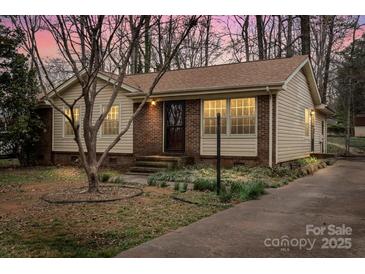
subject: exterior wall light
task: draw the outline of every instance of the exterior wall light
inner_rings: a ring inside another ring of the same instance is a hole
[[[152,100],[151,103],[152,106],[155,106],[156,105],[156,101],[154,100]]]

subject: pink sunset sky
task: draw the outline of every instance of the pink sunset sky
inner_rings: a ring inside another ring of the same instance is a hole
[[[40,51],[41,55],[46,58],[51,58],[58,57],[59,53],[58,48],[52,37],[47,31],[42,31],[37,34],[37,41]],[[356,34],[356,38],[360,38],[364,32],[365,34],[365,14],[360,17],[359,25],[364,25],[358,30]],[[214,16],[213,24],[213,32],[214,28],[218,29],[222,27],[218,21],[226,21],[228,16]],[[343,45],[344,48],[350,44],[352,39],[352,33],[349,33],[347,38],[344,40]],[[9,21],[5,18],[1,18],[2,16],[0,18],[5,25],[9,25]]]

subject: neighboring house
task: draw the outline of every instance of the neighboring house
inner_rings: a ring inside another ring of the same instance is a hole
[[[122,139],[112,150],[106,164],[131,164],[136,156],[174,154],[190,156],[197,162],[214,162],[216,153],[216,115],[219,111],[222,116],[221,150],[224,165],[245,164],[259,164],[271,166],[280,163],[308,156],[311,152],[326,153],[327,135],[326,117],[333,113],[321,101],[309,59],[305,55],[290,58],[222,65],[171,71],[165,74],[155,89],[153,95]],[[144,97],[156,74],[150,73],[127,76],[112,109],[100,131],[97,146],[97,151],[102,152],[120,129],[124,127],[128,119]],[[53,110],[52,156],[55,163],[68,163],[77,157],[77,149],[70,126],[60,113]],[[97,96],[94,119],[98,117],[110,97],[113,83],[108,74],[100,72],[98,81],[101,87],[108,81],[112,83]],[[75,78],[71,78],[59,87],[58,91],[68,101],[80,96],[80,87]],[[84,114],[83,101],[76,107],[76,115],[81,120]],[[55,103],[67,112],[62,102],[54,97]],[[48,120],[52,116],[49,112]]]
[[[354,127],[354,133],[355,137],[365,137],[365,113],[361,114],[359,114],[355,116]]]

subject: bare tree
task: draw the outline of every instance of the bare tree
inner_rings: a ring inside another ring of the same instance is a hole
[[[351,122],[351,103],[353,94],[352,93],[352,87],[353,83],[352,81],[353,73],[352,64],[354,55],[355,47],[356,33],[359,27],[359,20],[360,16],[357,16],[357,17],[353,25],[352,40],[352,42],[350,52],[350,65],[351,63],[350,72],[350,77],[348,80],[348,91],[346,105],[346,137],[345,141],[346,155],[349,155],[350,153]]]
[[[291,15],[288,16],[287,36],[286,54],[286,57],[292,57],[294,53],[293,54],[292,33],[293,19]]]
[[[305,55],[310,55],[310,17],[307,15],[302,15],[301,17],[300,15],[301,29],[301,38],[302,54]]]
[[[42,16],[23,16],[11,18],[14,25],[25,33],[24,38],[24,46],[30,55],[39,76],[40,85],[46,100],[70,122],[75,136],[75,141],[78,147],[80,158],[88,179],[88,192],[99,192],[98,172],[110,150],[120,141],[122,136],[127,132],[136,116],[141,110],[153,92],[154,88],[167,70],[172,60],[182,43],[189,33],[197,24],[199,17],[193,16],[185,18],[179,37],[171,47],[170,51],[148,90],[141,104],[129,119],[126,125],[97,159],[96,151],[98,131],[109,112],[123,83],[128,64],[134,51],[140,40],[147,17],[143,16],[135,16],[127,18],[120,16],[107,17],[103,16],[58,16],[54,17]],[[46,30],[51,34],[59,49],[63,58],[70,66],[82,90],[80,95],[71,102],[68,101],[59,94],[46,68],[37,43],[36,35],[40,28]],[[103,65],[107,59],[111,59],[114,64],[114,70],[118,72],[113,78],[112,94],[103,111],[93,124],[93,118],[96,97],[108,84],[101,87],[97,87],[97,75],[103,69]],[[74,106],[83,99],[85,110],[83,121],[83,136],[81,137],[79,126],[75,121]],[[123,54],[117,58],[111,54],[116,50],[116,45],[120,45],[120,37],[127,36],[129,42],[125,44],[126,50],[117,50]],[[71,118],[56,105],[50,94],[52,94],[71,110]],[[125,20],[129,20],[130,29],[126,28]],[[115,35],[118,31],[125,34],[121,36]],[[47,90],[45,82],[52,88]],[[85,145],[84,149],[82,142],[82,137]]]
[[[257,15],[256,18],[257,36],[258,50],[259,60],[263,60],[264,58],[264,47],[263,43],[264,33],[264,29],[262,17],[261,15]]]
[[[328,27],[328,39],[326,52],[325,57],[325,61],[323,75],[323,80],[319,88],[323,104],[324,103],[326,103],[327,99],[327,90],[329,75],[329,70],[331,62],[332,46],[333,48],[334,38],[334,32],[335,16],[326,16],[326,19]]]

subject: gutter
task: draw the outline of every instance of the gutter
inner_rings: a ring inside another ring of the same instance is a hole
[[[189,96],[206,95],[221,94],[232,93],[256,91],[265,91],[268,85],[263,86],[259,86],[255,86],[229,87],[209,88],[211,89],[204,88],[198,89],[193,89],[179,90],[168,92],[161,92],[153,93],[149,98],[158,98],[180,96]],[[144,93],[130,93],[125,96],[135,99],[142,99],[147,95]],[[285,83],[274,83],[276,84],[269,85],[272,91],[277,91],[282,90],[282,85]]]

